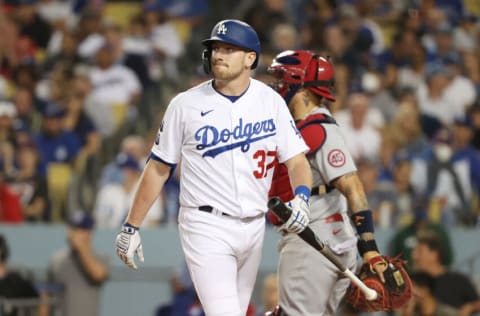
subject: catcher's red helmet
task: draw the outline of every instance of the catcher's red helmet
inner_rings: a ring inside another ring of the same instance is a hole
[[[334,83],[334,68],[332,64],[329,60],[310,51],[302,50],[287,50],[277,55],[274,59],[272,63],[268,68],[268,72],[279,79],[271,86],[284,97],[288,104],[290,100],[299,88],[304,87],[316,94],[321,96],[331,101],[335,101],[332,91]]]

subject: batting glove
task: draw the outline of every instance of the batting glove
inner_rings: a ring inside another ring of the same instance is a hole
[[[309,199],[308,195],[301,193],[295,195],[294,199],[293,199],[286,204],[292,211],[292,213],[288,220],[284,223],[283,228],[288,232],[297,234],[301,232],[306,228],[309,223],[310,210],[309,209]]]
[[[134,259],[135,253],[137,256],[139,261],[143,263],[144,261],[143,249],[141,243],[141,238],[139,232],[139,228],[129,224],[125,223],[122,227],[121,232],[117,235],[116,240],[116,253],[121,260],[130,268],[137,271],[137,267],[135,263]]]

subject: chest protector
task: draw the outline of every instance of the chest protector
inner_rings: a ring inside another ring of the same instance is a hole
[[[323,145],[326,139],[326,132],[324,126],[321,124],[336,124],[336,121],[331,117],[322,113],[318,113],[308,116],[306,119],[297,121],[296,126],[300,132],[304,140],[310,149],[306,154],[308,156],[316,153]],[[294,194],[290,184],[290,181],[287,168],[283,163],[278,163],[275,167],[271,187],[269,191],[269,198],[276,196],[280,198],[283,201],[289,201],[294,198]],[[270,210],[268,213],[268,217],[271,223],[275,225],[281,225],[282,223]]]

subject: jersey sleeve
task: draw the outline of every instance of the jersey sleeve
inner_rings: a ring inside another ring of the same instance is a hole
[[[315,155],[322,176],[328,183],[337,178],[348,173],[357,171],[353,158],[348,150],[344,139],[337,126],[331,126],[331,128],[327,128],[325,141],[320,150],[317,151]]]
[[[297,128],[294,120],[289,111],[286,105],[279,104],[279,108],[277,124],[276,128],[277,130],[277,155],[279,162],[283,163],[298,154],[302,153],[306,153],[309,149],[304,140],[300,132]]]
[[[173,165],[177,164],[180,160],[181,154],[181,146],[183,142],[183,124],[181,116],[181,108],[174,98],[167,108],[157,133],[151,152],[154,155],[165,163]]]

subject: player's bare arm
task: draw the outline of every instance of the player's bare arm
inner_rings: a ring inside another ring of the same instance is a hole
[[[161,162],[151,159],[150,159],[146,165],[144,170],[140,179],[140,183],[134,198],[133,205],[127,217],[126,222],[136,227],[140,227],[148,211],[161,191],[170,174],[171,167]]]
[[[344,175],[336,179],[332,183],[336,189],[340,191],[346,198],[350,214],[351,215],[360,237],[359,247],[363,249],[362,253],[363,259],[366,262],[370,261],[373,257],[381,256],[375,243],[373,228],[373,221],[367,198],[360,179],[355,171]],[[375,268],[383,281],[383,271],[386,267],[380,262]]]
[[[347,200],[349,212],[349,215],[369,209],[368,201],[361,182],[356,172],[350,172],[334,180],[332,183],[335,187],[338,190],[344,195]],[[373,234],[369,233],[361,234],[361,238],[366,240],[373,239]]]
[[[143,248],[139,231],[142,223],[148,211],[160,193],[164,184],[168,178],[170,173],[171,167],[154,159],[150,159],[147,163],[140,179],[139,187],[135,193],[133,204],[125,222],[122,226],[121,232],[117,235],[116,242],[116,252],[119,258],[131,269],[136,270],[137,266],[135,262],[135,254],[140,262],[144,262]]]
[[[299,186],[304,185],[311,189],[312,183],[312,175],[308,161],[303,153],[295,156],[286,161],[285,164],[287,166],[292,188],[296,188]]]

